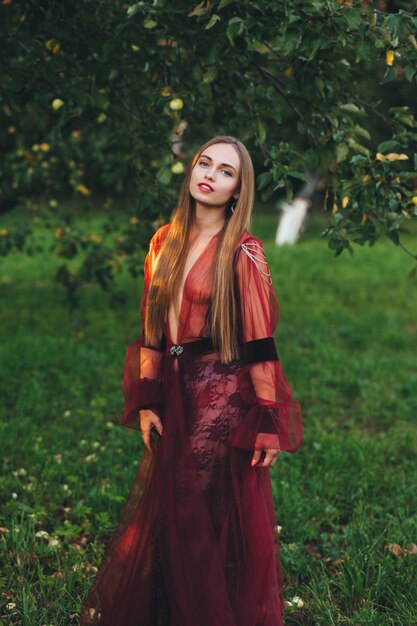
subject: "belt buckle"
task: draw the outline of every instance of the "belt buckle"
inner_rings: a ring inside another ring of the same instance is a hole
[[[183,346],[176,344],[175,344],[170,347],[170,354],[179,356],[183,351],[184,350]]]

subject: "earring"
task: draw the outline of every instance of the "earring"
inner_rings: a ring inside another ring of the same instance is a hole
[[[234,204],[233,202],[230,208],[232,212],[233,213],[234,213],[237,205],[237,200],[235,200]]]

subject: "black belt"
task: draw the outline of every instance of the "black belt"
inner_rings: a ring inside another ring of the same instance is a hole
[[[205,338],[190,342],[186,342],[182,344],[172,344],[171,346],[167,346],[167,354],[173,356],[180,356],[184,352],[197,353],[211,351],[215,351],[213,343],[211,338]]]
[[[279,360],[274,340],[271,336],[239,344],[241,357],[246,363],[250,363],[262,361]],[[181,344],[174,344],[166,347],[166,353],[168,356],[179,357],[183,352],[196,353],[212,352],[215,351],[213,342],[211,338],[204,338],[198,340]]]

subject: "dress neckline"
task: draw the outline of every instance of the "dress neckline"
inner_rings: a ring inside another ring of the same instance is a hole
[[[195,270],[196,266],[206,252],[213,241],[220,233],[223,229],[223,225],[214,235],[212,235],[188,271],[184,281],[183,282],[180,305],[179,306],[179,316],[177,330],[177,344],[179,339],[181,339],[181,335],[180,331],[182,319],[182,310],[184,302],[184,293],[186,288],[187,282],[192,272]],[[173,338],[169,322],[169,313],[168,311],[167,322],[168,330],[170,338],[173,342]]]
[[[184,288],[189,276],[193,270],[195,266],[203,255],[215,237],[219,235],[223,228],[222,226],[215,234],[211,236],[194,262],[191,266],[187,273],[185,280],[184,279],[183,283]],[[181,310],[181,308],[183,297],[181,300],[181,304],[179,310]]]

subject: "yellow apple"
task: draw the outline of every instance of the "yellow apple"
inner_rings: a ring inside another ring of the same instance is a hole
[[[184,104],[181,98],[175,98],[170,101],[169,105],[172,111],[178,111],[182,109]]]
[[[184,167],[183,163],[179,162],[175,162],[171,167],[171,169],[172,173],[176,174],[180,174],[184,173]]]
[[[58,110],[64,105],[64,101],[58,98],[57,98],[52,101],[52,105],[51,105],[54,110]]]

